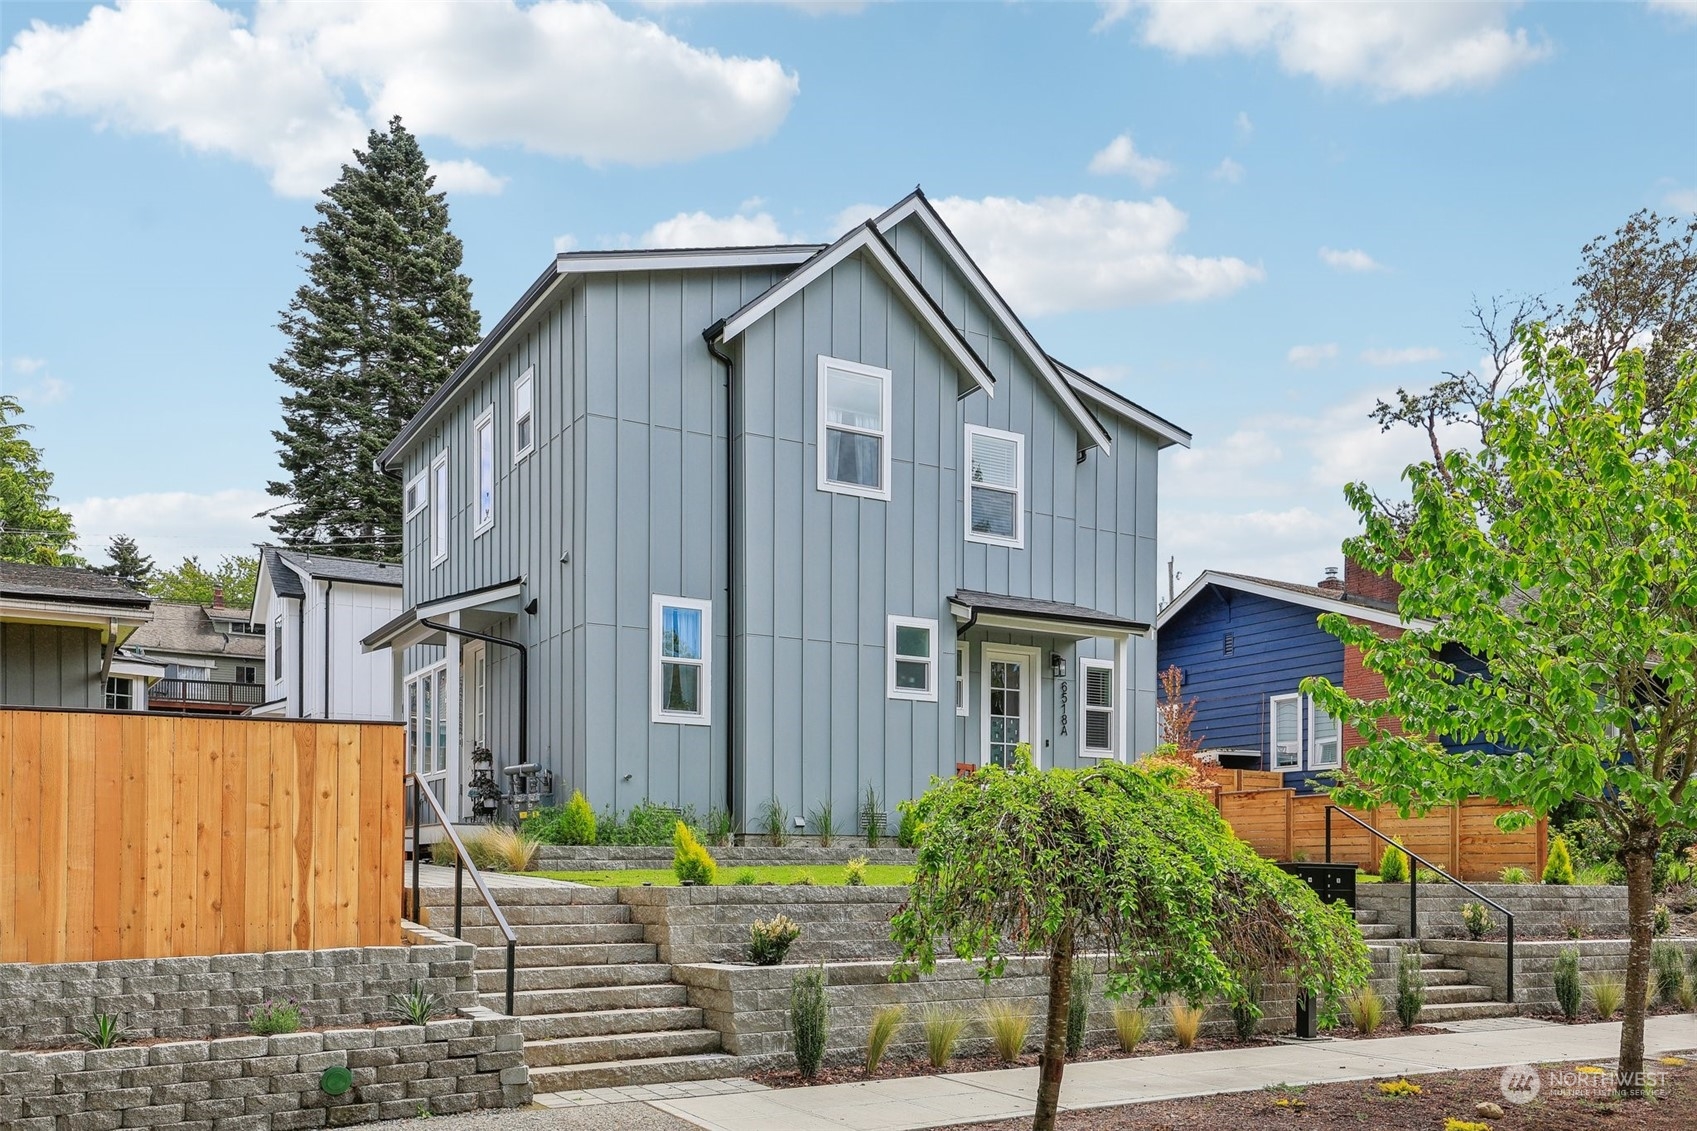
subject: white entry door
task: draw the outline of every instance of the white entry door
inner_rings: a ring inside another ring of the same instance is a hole
[[[1038,736],[1040,689],[1036,650],[986,644],[983,649],[981,676],[983,682],[984,726],[983,763],[1007,767],[1013,765],[1016,747],[1022,743],[1030,743],[1034,762],[1041,763],[1041,746]]]

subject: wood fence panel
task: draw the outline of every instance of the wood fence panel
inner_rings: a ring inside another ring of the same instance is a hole
[[[1513,833],[1505,833],[1495,825],[1496,818],[1509,808],[1481,799],[1470,799],[1460,807],[1459,837],[1463,867],[1460,879],[1496,881],[1503,869],[1511,866],[1525,869],[1530,879],[1536,881],[1541,875],[1542,862],[1540,848],[1547,830],[1547,821],[1536,821]]]
[[[0,718],[0,961],[61,962],[400,943],[402,732],[398,726],[5,709]]]
[[[1288,838],[1290,790],[1223,791],[1219,796],[1220,811],[1240,838],[1250,843],[1261,855],[1276,859],[1288,859],[1290,850]]]

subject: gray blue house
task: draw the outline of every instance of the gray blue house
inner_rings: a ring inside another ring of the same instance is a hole
[[[555,775],[555,801],[580,788],[598,808],[642,802],[730,809],[745,828],[770,798],[800,814],[828,800],[845,816],[870,785],[890,808],[961,766],[1004,761],[1018,742],[1030,742],[1044,767],[1133,757],[1153,744],[1157,453],[1189,434],[1046,354],[972,261],[920,192],[828,245],[561,253],[377,460],[405,483],[404,613],[364,638],[366,650],[396,649],[411,764],[462,812],[473,747],[490,748],[497,770],[527,757]]]

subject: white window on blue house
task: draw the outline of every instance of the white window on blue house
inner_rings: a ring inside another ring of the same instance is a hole
[[[1272,769],[1299,769],[1301,764],[1301,715],[1302,695],[1292,694],[1270,697],[1270,724],[1272,763]]]
[[[890,457],[891,374],[890,370],[819,356],[818,399],[818,489],[886,500],[890,499]]]
[[[966,716],[970,715],[968,695],[969,650],[967,644],[961,642],[957,647],[955,686],[955,712],[957,716]]]
[[[651,715],[653,723],[710,724],[711,684],[710,650],[712,642],[711,601],[655,595],[652,604]]]
[[[1115,682],[1115,666],[1111,661],[1084,659],[1079,662],[1083,685],[1083,755],[1087,757],[1112,757],[1116,755]]]
[[[448,453],[445,448],[433,461],[431,467],[430,514],[430,553],[432,567],[440,564],[448,557],[449,515],[448,492],[449,488]]]
[[[1309,698],[1309,727],[1308,766],[1312,769],[1337,768],[1341,762],[1341,734],[1338,722]]]
[[[966,430],[966,537],[968,541],[1019,548],[1023,548],[1023,496],[1024,488],[1023,455],[1024,436],[968,424]]]
[[[473,447],[475,495],[474,534],[482,534],[494,526],[495,462],[495,429],[492,405],[474,422],[474,440]]]
[[[937,621],[891,615],[887,621],[887,697],[935,702],[938,698],[936,681],[937,653]]]
[[[411,519],[426,508],[428,503],[428,472],[421,472],[406,484],[404,496],[404,519]]]
[[[515,465],[534,450],[535,440],[534,415],[534,365],[525,369],[513,385],[513,461]]]

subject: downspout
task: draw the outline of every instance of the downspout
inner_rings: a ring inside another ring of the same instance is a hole
[[[513,649],[518,652],[519,668],[518,713],[519,717],[517,731],[518,765],[528,763],[528,647],[517,641],[452,626],[423,618],[419,624],[451,635],[480,641]]]
[[[735,813],[735,767],[737,699],[735,653],[738,630],[737,615],[738,561],[735,522],[737,491],[736,463],[731,439],[734,422],[734,360],[718,348],[717,341],[725,325],[725,319],[720,319],[702,332],[708,352],[725,368],[726,438],[726,493],[727,497],[726,606],[727,658],[724,682],[727,704],[725,716],[726,755],[726,807],[729,814]]]
[[[297,628],[295,633],[297,649],[297,678],[295,684],[298,701],[299,718],[309,717],[305,710],[304,687],[304,603],[304,592],[301,597],[293,598],[297,612],[296,620]]]
[[[331,596],[334,584],[333,579],[326,579],[326,587],[324,597],[324,603],[323,704],[323,717],[327,719],[331,718],[331,681],[330,672],[331,650]]]
[[[110,677],[111,665],[118,646],[118,628],[115,618],[109,618],[108,634],[110,638],[107,642],[104,650],[97,701],[101,707],[105,707],[105,699],[106,691]]]

